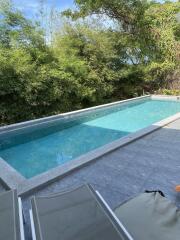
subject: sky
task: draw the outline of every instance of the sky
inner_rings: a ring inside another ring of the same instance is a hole
[[[31,18],[35,16],[38,12],[40,8],[40,4],[38,3],[41,1],[35,0],[12,0],[16,8],[17,8],[22,11],[25,15]],[[55,7],[57,10],[62,11],[68,8],[73,8],[74,4],[72,3],[75,1],[71,0],[44,0],[48,8]]]

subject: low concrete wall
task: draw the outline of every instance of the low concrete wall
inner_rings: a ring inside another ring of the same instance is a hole
[[[20,184],[25,182],[26,179],[12,167],[6,162],[1,158],[0,159],[0,179],[3,184],[6,188],[11,189],[17,189]]]
[[[171,101],[180,101],[180,96],[175,96],[161,95],[153,95],[152,94],[151,99],[156,100],[161,100],[166,101],[164,100]]]

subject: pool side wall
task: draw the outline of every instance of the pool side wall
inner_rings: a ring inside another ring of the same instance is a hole
[[[148,127],[119,139],[103,146],[88,153],[77,158],[72,161],[65,164],[52,169],[46,172],[31,178],[32,179],[25,179],[22,175],[9,165],[0,157],[0,165],[4,167],[0,167],[0,179],[3,183],[3,184],[9,188],[16,188],[19,195],[23,195],[32,193],[35,189],[39,189],[48,184],[57,180],[58,179],[83,166],[114,150],[140,138],[180,118],[180,113],[176,114],[163,120]],[[84,116],[89,113],[102,109],[106,109],[116,105],[125,105],[130,103],[135,102],[141,101],[150,98],[160,100],[167,100],[169,101],[180,100],[180,96],[174,96],[149,95],[141,97],[126,100],[98,106],[91,108],[76,111],[72,112],[44,118],[11,125],[0,128],[0,137],[13,132],[17,130],[29,128],[33,127],[37,128],[45,124],[51,123],[67,119],[67,120],[76,118],[77,117]]]
[[[151,98],[153,100],[158,100],[167,101],[165,100],[170,101],[180,101],[180,96],[176,96],[164,95],[151,95],[150,99]]]

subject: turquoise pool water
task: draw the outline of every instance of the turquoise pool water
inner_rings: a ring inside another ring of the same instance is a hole
[[[69,121],[60,122],[56,121],[53,125],[49,123],[42,127],[19,130],[7,136],[0,137],[0,157],[2,158],[27,178],[29,178],[72,160],[88,152],[111,142],[136,131],[146,127],[152,124],[168,117],[180,111],[180,102],[172,101],[166,101],[152,100],[148,99],[140,102],[131,104],[124,106],[117,105],[113,107],[103,110],[98,110],[94,113],[88,114],[85,117],[76,119]]]

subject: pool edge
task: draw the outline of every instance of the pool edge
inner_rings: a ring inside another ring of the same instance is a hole
[[[0,180],[4,187],[8,189],[17,189],[20,184],[25,182],[26,180],[27,179],[18,172],[18,171],[8,164],[5,160],[0,157]]]

